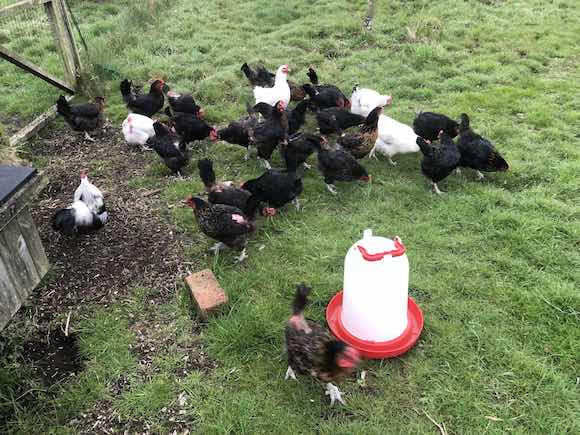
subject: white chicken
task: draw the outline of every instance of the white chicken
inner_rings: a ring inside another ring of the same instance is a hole
[[[87,171],[80,171],[81,182],[75,191],[74,195],[73,202],[69,207],[57,211],[53,217],[52,224],[53,229],[64,234],[85,233],[97,230],[104,226],[108,218],[108,214],[105,207],[103,195],[101,191],[88,180]]]
[[[398,154],[402,154],[418,152],[419,148],[416,142],[417,136],[411,127],[395,120],[385,115],[380,115],[378,123],[378,137],[373,148],[369,153],[369,157],[376,157],[377,152],[387,157],[390,163],[394,166],[397,164],[391,158]]]
[[[269,88],[257,86],[253,89],[255,100],[255,105],[261,102],[269,104],[271,106],[275,106],[278,101],[283,101],[287,106],[291,97],[290,89],[287,80],[290,70],[288,65],[281,65],[277,70],[273,87]]]
[[[155,136],[155,132],[153,127],[154,121],[150,118],[146,116],[134,113],[130,113],[123,122],[122,129],[125,140],[129,145],[139,145],[144,149],[151,149],[145,145],[150,138]]]
[[[384,107],[392,102],[392,97],[389,95],[382,95],[373,90],[365,88],[360,88],[358,84],[354,86],[351,98],[351,112],[366,117],[375,107]]]

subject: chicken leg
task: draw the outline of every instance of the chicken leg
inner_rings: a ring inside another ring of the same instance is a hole
[[[294,371],[291,366],[288,366],[287,372],[286,372],[285,376],[285,380],[291,379],[293,380],[297,380],[296,375]]]
[[[210,252],[214,252],[214,254],[216,254],[220,251],[223,250],[226,246],[224,243],[220,242],[218,242],[209,249]]]
[[[297,211],[301,211],[301,206],[298,198],[296,196],[292,202],[294,205]]]
[[[393,166],[397,166],[397,162],[395,162],[393,161],[391,156],[389,156],[388,159],[389,163]]]
[[[331,407],[335,405],[333,404],[337,401],[343,405],[347,405],[342,397],[342,393],[337,386],[336,386],[331,383],[327,383],[326,388],[325,395],[329,395],[331,403],[330,404]]]
[[[476,174],[478,178],[478,180],[483,181],[485,178],[484,174],[481,171],[477,170],[476,169]]]
[[[269,161],[265,159],[258,157],[258,159],[262,165],[265,169],[269,170],[271,169],[271,165]]]
[[[85,131],[84,134],[84,138],[89,141],[94,142],[95,142],[95,139],[91,137],[88,133],[88,132]]]
[[[236,263],[240,263],[244,261],[244,260],[248,258],[247,251],[247,250],[248,249],[244,248],[241,253],[237,258],[236,256]]]
[[[433,182],[431,182],[434,193],[436,193],[438,195],[442,195],[442,193],[438,187],[437,183]]]

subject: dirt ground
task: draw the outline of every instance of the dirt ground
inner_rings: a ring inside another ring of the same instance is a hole
[[[158,352],[171,350],[182,354],[183,364],[175,377],[186,376],[189,370],[211,370],[216,365],[203,351],[195,338],[190,345],[177,344],[175,333],[161,337],[156,331],[160,324],[167,325],[173,318],[164,318],[154,307],[171,301],[191,264],[182,254],[187,241],[171,225],[167,207],[158,196],[161,187],[171,182],[170,177],[160,177],[158,189],[135,188],[129,184],[131,179],[145,174],[150,159],[141,151],[129,148],[124,142],[118,128],[110,127],[95,135],[97,141],[91,142],[63,127],[44,130],[31,146],[30,152],[47,164],[44,172],[51,182],[39,196],[32,210],[43,244],[52,267],[45,284],[38,287],[29,300],[2,334],[12,352],[20,352],[45,386],[65,382],[83,368],[74,336],[64,336],[62,329],[54,330],[54,318],[71,315],[71,328],[74,332],[74,320],[84,316],[87,305],[107,306],[111,303],[129,300],[136,287],[154,289],[140,319],[134,319],[130,327],[137,337],[132,350],[138,361],[140,372],[149,374],[155,370],[152,366],[153,356]],[[55,211],[70,204],[74,191],[79,183],[80,169],[89,169],[89,179],[103,191],[109,216],[106,226],[96,234],[73,237],[62,236],[52,230],[51,219]],[[103,400],[70,422],[88,432],[147,432],[148,428],[139,422],[123,420],[111,411],[111,404]],[[31,324],[34,328],[20,350],[10,346],[10,336],[22,329],[30,329]],[[168,421],[182,434],[185,429],[178,408],[166,412]],[[121,394],[128,387],[129,381],[121,379],[112,388],[113,397]],[[201,326],[194,322],[192,333],[195,337]]]

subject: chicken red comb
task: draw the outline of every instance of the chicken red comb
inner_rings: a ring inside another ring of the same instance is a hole
[[[88,176],[88,170],[84,169],[83,169],[81,170],[80,171],[80,178],[84,178]]]

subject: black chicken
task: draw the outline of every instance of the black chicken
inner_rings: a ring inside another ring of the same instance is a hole
[[[459,126],[457,122],[445,115],[431,112],[422,112],[416,116],[413,122],[413,131],[419,136],[429,141],[434,141],[438,139],[440,130],[443,130],[450,138],[455,138],[459,132]]]
[[[383,111],[383,107],[376,107],[370,112],[361,128],[359,132],[355,133],[350,133],[340,136],[337,141],[340,146],[352,154],[356,159],[360,159],[366,157],[374,147],[378,137],[378,124],[379,118]]]
[[[104,115],[105,97],[96,97],[94,103],[88,103],[73,105],[69,103],[62,94],[57,101],[57,112],[62,115],[69,126],[74,130],[84,132],[85,138],[90,141],[95,141],[88,132],[93,131],[103,126],[105,119]]]
[[[306,163],[307,159],[311,155],[324,144],[326,143],[326,139],[322,136],[306,133],[298,133],[289,137],[287,144],[280,147],[281,153],[287,168],[292,167],[297,167],[302,164],[306,169],[310,169],[310,165]]]
[[[247,111],[248,115],[237,121],[230,122],[227,127],[223,128],[216,132],[219,139],[232,144],[237,144],[247,149],[245,159],[249,160],[249,147],[252,143],[253,134],[253,130],[258,123],[258,113],[260,113],[256,108],[262,105],[270,109],[267,112],[269,117],[273,108],[265,103],[259,103],[253,107],[248,106]]]
[[[486,172],[508,171],[509,165],[506,161],[495,148],[491,142],[477,134],[471,129],[468,114],[462,114],[460,120],[458,146],[461,156],[459,166],[471,168],[475,170],[480,180],[485,178],[481,171]]]
[[[421,137],[417,137],[416,142],[423,154],[423,158],[421,164],[421,170],[425,177],[429,179],[432,185],[434,192],[439,195],[441,194],[437,184],[444,179],[457,168],[460,162],[461,155],[457,146],[450,137],[442,129],[439,133],[440,144],[436,145],[430,144]]]
[[[147,145],[155,151],[171,171],[181,177],[181,171],[189,162],[192,153],[187,148],[185,142],[181,141],[175,136],[174,136],[169,128],[160,122],[155,122],[153,125],[155,132],[155,136],[151,138],[147,141]]]
[[[186,113],[192,114],[199,118],[203,118],[204,114],[203,110],[200,106],[196,104],[194,97],[190,94],[177,94],[169,91],[167,95],[170,108],[169,114],[166,109],[166,114],[171,117],[173,112],[177,112]]]
[[[202,159],[198,161],[199,175],[206,188],[209,202],[213,204],[221,204],[233,206],[242,210],[245,209],[247,202],[251,195],[249,191],[235,186],[233,182],[229,181],[217,182],[215,173],[213,169],[213,162],[209,159]]]
[[[158,79],[151,84],[149,93],[144,95],[136,95],[132,87],[132,82],[124,78],[120,85],[120,88],[124,103],[131,112],[150,117],[162,109],[164,104],[164,91],[168,90],[168,89],[163,80]]]
[[[291,202],[295,205],[296,209],[300,209],[298,197],[303,192],[303,183],[296,171],[296,166],[291,164],[287,170],[269,169],[258,178],[246,181],[241,187],[249,191],[261,201],[266,203],[275,208],[279,208]]]
[[[343,130],[362,124],[365,120],[365,117],[357,114],[352,113],[349,109],[338,107],[332,107],[316,111],[316,118],[319,128],[320,134],[334,134],[332,133],[342,134]]]
[[[307,108],[310,106],[310,101],[306,100],[298,103],[294,109],[286,107],[285,111],[288,119],[288,134],[294,134],[301,128],[305,121]],[[270,119],[275,111],[275,107],[263,102],[260,102],[251,109],[254,112],[260,113],[264,119]]]
[[[171,122],[176,131],[180,136],[182,141],[187,144],[197,140],[203,140],[209,137],[212,142],[218,141],[218,134],[216,129],[194,114],[190,113],[176,112],[169,112]]]
[[[310,67],[307,74],[312,84],[304,84],[302,87],[311,100],[314,106],[321,108],[338,107],[350,108],[351,104],[347,97],[342,92],[339,88],[333,85],[320,85],[318,81],[318,77],[315,70]]]
[[[287,143],[288,133],[288,117],[285,111],[285,102],[279,101],[276,105],[275,109],[272,113],[271,117],[258,124],[253,130],[251,137],[251,142],[256,146],[258,157],[267,169],[272,168],[269,161],[273,152],[280,143]]]
[[[247,63],[243,63],[241,69],[248,80],[253,87],[257,86],[264,87],[274,87],[275,74],[270,72],[261,66],[256,66],[255,70],[252,70]],[[290,80],[288,80],[291,96],[291,101],[300,101],[304,99],[306,95],[301,86]]]
[[[338,382],[352,374],[361,361],[361,356],[357,350],[336,339],[326,327],[304,317],[304,312],[311,289],[303,284],[299,284],[297,288],[293,304],[293,310],[292,315],[288,321],[285,330],[285,344],[288,360],[288,368],[284,379],[296,379],[296,374],[307,374],[321,381],[326,383],[326,395],[330,395],[331,407],[337,401],[345,405],[341,391],[332,382]]]
[[[240,255],[236,260],[240,262],[247,258],[246,246],[248,237],[255,231],[255,216],[260,204],[259,198],[253,196],[248,199],[244,211],[232,206],[220,204],[211,204],[199,197],[190,197],[185,201],[193,210],[200,229],[205,235],[218,241],[219,242],[210,249],[217,253],[226,246],[230,248],[242,251]]]
[[[354,181],[359,180],[368,182],[373,178],[369,175],[364,167],[358,163],[356,159],[347,151],[340,149],[336,149],[332,150],[328,149],[323,145],[317,147],[318,157],[318,167],[324,178],[326,186],[330,193],[337,194],[336,187],[334,184],[335,181]]]

